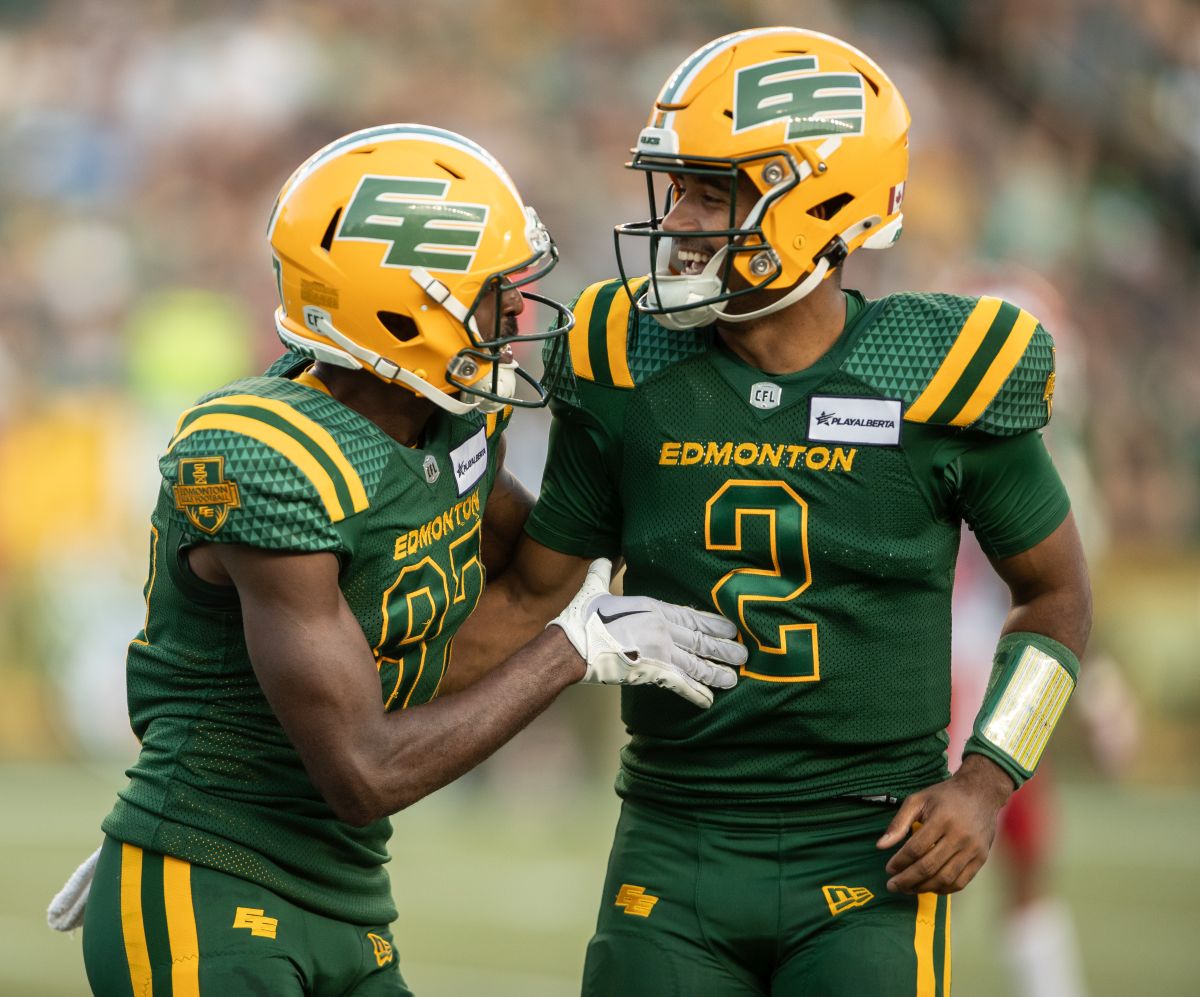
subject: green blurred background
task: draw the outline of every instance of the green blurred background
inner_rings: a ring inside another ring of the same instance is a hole
[[[914,112],[905,237],[893,253],[856,255],[846,282],[874,295],[900,288],[1006,292],[1040,316],[1058,339],[1060,373],[1052,445],[1086,531],[1098,599],[1092,673],[1054,746],[1059,822],[1050,882],[1072,911],[1091,994],[1200,993],[1200,898],[1200,347],[1200,7],[1189,0],[930,0],[926,2],[443,0],[418,3],[221,0],[4,0],[0,5],[0,830],[0,995],[85,993],[78,940],[45,929],[45,902],[88,850],[136,749],[124,716],[123,647],[139,626],[155,462],[180,409],[206,388],[262,367],[277,353],[264,223],[278,186],[307,154],[347,130],[387,121],[420,120],[464,131],[496,153],[556,236],[564,258],[544,289],[563,298],[612,271],[611,224],[645,215],[643,184],[620,167],[662,80],[684,55],[715,35],[750,25],[790,23],[832,32],[864,48],[892,73]],[[574,992],[617,808],[610,786],[622,733],[607,690],[575,690],[480,771],[398,817],[393,849],[401,963],[421,995],[548,995]],[[1005,970],[1002,867],[994,862],[955,908],[956,993],[1014,994]],[[511,431],[509,464],[532,486],[540,479],[546,416],[519,412]]]

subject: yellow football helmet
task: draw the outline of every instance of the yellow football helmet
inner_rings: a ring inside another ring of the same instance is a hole
[[[685,59],[664,84],[627,166],[647,173],[651,219],[616,227],[617,258],[623,278],[627,269],[622,256],[623,236],[649,238],[651,279],[637,306],[671,328],[691,328],[720,320],[740,323],[773,312],[801,299],[857,248],[886,249],[899,237],[902,224],[901,204],[907,175],[909,111],[895,86],[879,66],[857,49],[829,35],[788,27],[748,29],[715,39]],[[724,229],[688,233],[689,237],[725,238],[725,245],[705,262],[701,273],[686,274],[661,224],[671,205],[670,188],[660,211],[653,178],[657,173],[729,183],[729,225]],[[739,224],[736,194],[740,175],[752,182],[758,198]],[[728,302],[767,288],[783,293],[761,308],[743,299],[731,311]]]
[[[505,170],[486,150],[455,132],[417,124],[391,124],[354,132],[322,148],[297,169],[281,189],[268,225],[281,304],[276,313],[276,328],[284,344],[329,364],[368,371],[387,381],[399,383],[452,412],[493,411],[505,405],[538,406],[547,400],[540,383],[511,359],[513,343],[564,336],[574,322],[565,304],[523,289],[520,295],[547,306],[557,314],[548,331],[529,335],[504,334],[501,295],[542,278],[558,262],[555,244],[531,207],[526,206]],[[493,295],[492,328],[481,331],[475,317],[486,296]],[[518,376],[534,389],[536,400],[519,399],[515,394]]]

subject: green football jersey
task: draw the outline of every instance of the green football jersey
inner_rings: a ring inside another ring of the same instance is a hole
[[[961,522],[967,520],[993,558],[1019,554],[1050,534],[1065,519],[1069,503],[1037,432],[1049,418],[1054,376],[1052,340],[1032,316],[1001,300],[930,294],[901,294],[871,302],[850,291],[846,326],[830,352],[805,371],[776,377],[748,367],[712,331],[674,332],[635,312],[619,280],[591,286],[577,300],[568,367],[551,372],[556,419],[541,497],[526,529],[551,549],[584,556],[623,554],[627,564],[625,591],[718,611],[737,624],[750,654],[737,686],[704,712],[657,688],[622,689],[623,716],[632,739],[624,750],[617,789],[626,796],[675,803],[718,801],[734,807],[836,797],[906,794],[944,777],[950,690],[950,601]]]
[[[302,370],[292,354],[265,375],[235,382],[205,397],[183,414],[160,465],[162,484],[152,519],[146,625],[129,647],[127,676],[130,717],[142,751],[102,829],[119,840],[251,880],[316,913],[360,924],[382,924],[397,916],[384,865],[392,826],[385,819],[359,829],[338,820],[310,780],[263,694],[250,664],[236,591],[202,582],[187,567],[187,549],[199,543],[238,543],[271,550],[334,553],[340,562],[340,588],[375,655],[384,709],[394,710],[427,702],[437,695],[455,631],[474,608],[485,584],[480,552],[481,515],[496,474],[499,436],[508,415],[435,416],[420,447],[406,448],[304,376],[298,381],[278,374]]]

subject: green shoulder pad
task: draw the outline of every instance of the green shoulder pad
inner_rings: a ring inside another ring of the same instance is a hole
[[[1012,435],[1041,428],[1049,421],[1054,383],[1054,349],[1052,339],[1031,314],[999,298],[910,293],[890,296],[874,304],[865,319],[867,323],[842,368],[885,394],[905,402],[905,421],[977,430],[994,435]]]
[[[707,348],[711,340],[711,331],[682,332],[666,329],[651,317],[642,314],[635,309],[621,279],[617,278],[595,283],[584,289],[570,306],[577,320],[564,349],[553,342],[547,344],[544,356],[548,377],[544,382],[553,397],[560,402],[576,407],[580,404],[578,393],[582,383],[605,388],[631,389],[662,369]],[[645,293],[649,277],[639,277],[628,282],[635,297]]]
[[[277,549],[324,550],[339,545],[336,524],[367,509],[390,455],[385,436],[365,425],[364,419],[323,392],[280,378],[258,377],[235,382],[207,396],[182,414],[159,468],[185,530],[198,536]]]
[[[271,363],[262,376],[269,377],[291,377],[300,369],[312,365],[313,358],[305,355],[294,349],[288,348],[284,353]]]

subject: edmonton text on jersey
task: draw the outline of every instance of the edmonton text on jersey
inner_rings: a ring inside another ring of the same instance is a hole
[[[722,442],[664,441],[661,446],[658,462],[660,466],[720,465],[787,467],[793,469],[800,466],[809,470],[851,472],[857,448],[814,446],[726,441]]]
[[[417,528],[408,531],[397,536],[394,547],[394,560],[401,560],[413,555],[422,549],[466,527],[472,527],[479,522],[481,504],[477,489],[463,499]]]

